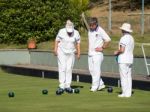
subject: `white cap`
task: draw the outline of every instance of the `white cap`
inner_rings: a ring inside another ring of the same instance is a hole
[[[128,23],[124,23],[120,28],[120,29],[130,33],[133,32],[131,28],[131,25]]]
[[[74,27],[73,23],[69,20],[67,20],[66,25],[66,31],[70,33],[73,32],[74,28]]]

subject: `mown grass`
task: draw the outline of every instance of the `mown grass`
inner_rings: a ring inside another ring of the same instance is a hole
[[[55,92],[58,86],[58,80],[56,79],[41,79],[43,78],[24,76],[7,73],[0,71],[0,111],[3,112],[149,112],[150,108],[149,104],[150,100],[150,92],[148,91],[138,90],[134,90],[134,95],[130,98],[118,98],[117,96],[120,91],[120,89],[115,87],[113,87],[114,89],[113,93],[107,93],[107,89],[103,90],[104,91],[94,92],[95,93],[89,92],[90,83],[74,82],[71,84],[78,87],[83,87],[81,88],[80,89],[80,94],[71,94],[63,93],[65,94],[59,96],[55,95]],[[15,97],[13,98],[9,98],[7,94],[10,90],[11,91],[15,92]],[[42,95],[42,90],[47,88],[49,92],[48,95]]]

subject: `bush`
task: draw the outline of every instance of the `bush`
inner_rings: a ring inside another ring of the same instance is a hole
[[[86,5],[88,4],[88,0],[82,0],[83,4],[80,4],[81,0],[0,0],[0,43],[13,43],[22,44],[27,42],[28,38],[32,37],[36,37],[37,42],[41,42],[46,41],[52,39],[54,39],[59,29],[63,27],[65,23],[68,18],[73,19],[71,20],[75,22],[75,26],[77,29],[81,25],[80,20],[80,15],[82,11],[86,9]]]

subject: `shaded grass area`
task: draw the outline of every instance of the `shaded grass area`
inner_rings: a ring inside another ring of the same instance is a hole
[[[0,111],[3,112],[61,112],[94,112],[128,112],[126,111],[133,112],[149,112],[150,108],[149,104],[150,100],[150,91],[134,90],[134,95],[130,98],[118,98],[117,95],[120,91],[121,90],[115,87],[114,88],[114,92],[112,93],[107,93],[106,89],[102,91],[92,93],[90,92],[89,91],[90,84],[89,83],[73,82],[73,84],[71,85],[82,87],[84,88],[80,88],[80,94],[70,94],[64,93],[63,95],[59,96],[55,95],[55,92],[57,88],[58,84],[58,80],[52,79],[44,79],[35,77],[31,77],[18,75],[5,73],[2,71],[0,71]],[[6,95],[9,91],[13,91],[15,92],[15,96],[14,98],[10,98]],[[42,95],[42,90],[47,88],[49,92],[48,95]]]

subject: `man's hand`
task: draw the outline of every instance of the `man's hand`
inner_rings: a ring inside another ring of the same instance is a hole
[[[95,48],[95,51],[98,52],[102,52],[103,50],[103,48],[102,47],[99,47]]]
[[[116,51],[114,51],[114,55],[117,56],[119,54],[118,50]]]
[[[125,51],[125,47],[124,47],[120,45],[120,49],[115,51],[114,50],[114,55],[118,55],[124,52]]]

